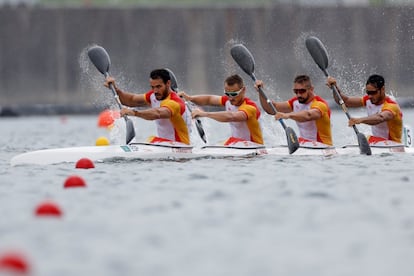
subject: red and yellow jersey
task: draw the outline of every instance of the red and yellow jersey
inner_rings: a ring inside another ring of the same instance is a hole
[[[221,96],[221,104],[225,107],[226,111],[236,112],[237,111],[241,111],[246,114],[247,120],[240,122],[230,122],[231,134],[232,137],[238,138],[243,140],[250,141],[260,144],[264,143],[262,132],[260,125],[259,120],[261,114],[259,109],[255,103],[251,100],[249,98],[245,98],[243,102],[240,106],[235,106],[231,104],[227,96]]]
[[[313,100],[309,103],[305,104],[299,103],[296,96],[287,101],[293,112],[298,112],[303,110],[318,109],[322,116],[319,119],[310,121],[302,122],[297,122],[297,126],[298,126],[301,137],[307,140],[320,142],[329,145],[333,145],[332,139],[331,128],[331,123],[330,119],[331,111],[326,101],[319,96],[316,95]]]
[[[401,143],[402,139],[402,135],[403,123],[402,118],[403,116],[400,108],[397,102],[390,97],[391,96],[386,96],[383,104],[377,105],[372,104],[367,94],[361,99],[363,105],[366,106],[368,116],[379,113],[385,111],[390,111],[393,115],[393,119],[389,120],[376,125],[372,125],[372,132],[373,136],[379,137],[384,139],[391,140],[396,142]]]
[[[145,94],[145,98],[148,104],[153,108],[164,107],[169,109],[171,113],[171,117],[167,119],[157,119],[156,122],[158,135],[159,137],[187,144],[190,144],[189,131],[184,117],[186,109],[185,103],[183,101],[176,93],[170,93],[168,97],[161,101],[158,101],[155,97],[153,89]]]

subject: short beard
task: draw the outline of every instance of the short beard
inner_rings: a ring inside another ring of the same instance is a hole
[[[307,102],[308,98],[303,98],[299,99],[298,97],[298,102],[302,104],[306,103]]]
[[[158,99],[156,100],[161,101],[165,99],[168,95],[168,89],[165,90],[161,93],[160,94],[162,95],[161,99]]]

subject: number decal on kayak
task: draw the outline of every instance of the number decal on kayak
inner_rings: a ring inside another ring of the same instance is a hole
[[[411,128],[409,126],[405,125],[404,124],[403,132],[404,136],[403,137],[404,141],[403,141],[405,146],[407,147],[411,147],[412,145],[412,137]]]

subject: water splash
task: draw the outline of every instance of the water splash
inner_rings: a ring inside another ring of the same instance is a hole
[[[368,71],[376,71],[376,68],[368,68],[367,64],[357,62],[352,59],[352,57],[348,57],[343,54],[345,52],[342,46],[331,40],[324,38],[312,31],[310,32],[304,32],[295,40],[294,52],[296,59],[303,64],[314,83],[314,87],[321,88],[317,90],[324,96],[331,96],[331,90],[325,85],[326,79],[324,75],[313,60],[306,48],[305,43],[306,37],[313,36],[319,37],[327,50],[329,62],[328,69],[329,74],[337,79],[339,87],[347,94],[352,96],[355,95],[360,96],[363,90]]]
[[[233,59],[231,56],[230,51],[233,46],[237,44],[241,44],[245,45],[247,44],[243,41],[238,39],[230,39],[230,40],[226,42],[224,46],[220,50],[220,55],[224,58],[220,59],[222,60],[222,67],[223,67],[226,74],[227,75],[235,74],[236,73],[241,75],[244,80],[246,80],[247,76]]]
[[[287,144],[285,132],[278,122],[273,118],[275,117],[265,114],[267,113],[262,113],[261,120],[260,118],[260,123],[262,127],[262,129],[264,140],[264,144],[268,146],[272,146],[285,145]],[[288,124],[291,125],[293,124]]]

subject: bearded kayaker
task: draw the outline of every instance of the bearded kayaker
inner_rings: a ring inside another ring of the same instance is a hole
[[[368,117],[350,118],[347,125],[352,126],[358,124],[364,124],[371,125],[373,135],[368,137],[368,142],[371,144],[381,141],[390,140],[398,143],[402,143],[402,128],[403,130],[402,112],[397,102],[390,96],[385,94],[385,81],[382,76],[375,74],[370,76],[366,82],[365,91],[366,95],[362,97],[350,97],[342,93],[340,89],[338,88],[336,79],[330,76],[327,79],[327,84],[330,88],[333,84],[337,89],[339,94],[347,107],[366,107]],[[335,97],[335,101],[338,103],[339,99]]]
[[[122,104],[129,107],[151,106],[151,108],[144,110],[139,110],[128,108],[121,108],[121,116],[125,115],[136,116],[146,120],[156,120],[158,136],[149,138],[150,143],[170,141],[180,142],[186,144],[190,144],[189,129],[191,125],[191,118],[187,110],[184,102],[171,88],[171,80],[169,72],[164,69],[155,69],[150,74],[150,82],[151,90],[143,94],[137,94],[124,91],[117,87],[114,78],[109,76],[106,79],[104,85],[109,88],[110,82],[114,87],[116,92]]]
[[[229,122],[231,130],[231,137],[224,142],[224,145],[230,145],[237,142],[244,141],[250,141],[259,144],[264,144],[261,127],[259,121],[260,115],[260,111],[256,104],[250,99],[245,96],[246,92],[246,88],[241,77],[236,74],[226,78],[224,82],[224,95],[196,95],[192,96],[188,95],[184,92],[179,92],[179,95],[199,106],[211,105],[212,106],[225,106],[225,111],[208,112],[197,109],[192,110],[192,118],[201,117],[205,117],[213,119],[220,122]]]
[[[331,111],[327,103],[322,97],[315,95],[314,88],[308,75],[299,75],[295,77],[293,85],[293,93],[296,95],[287,101],[281,102],[272,101],[272,103],[278,112],[274,114],[273,110],[266,100],[260,94],[260,101],[263,108],[268,114],[274,115],[276,120],[283,119],[291,119],[296,121],[300,133],[299,142],[302,144],[306,142],[317,142],[332,146],[333,144],[332,139],[330,115]],[[264,86],[263,80],[257,80],[255,83],[255,88],[257,89]]]

